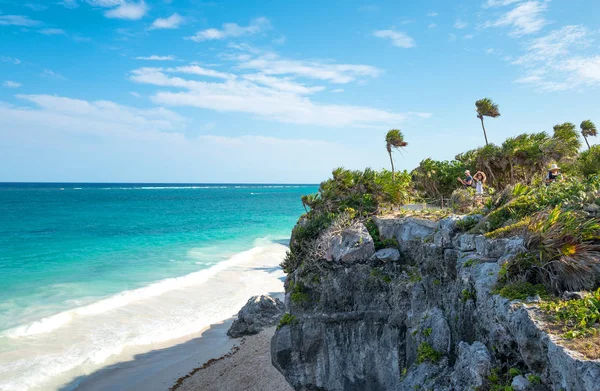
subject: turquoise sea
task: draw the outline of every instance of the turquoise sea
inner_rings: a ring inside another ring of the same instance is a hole
[[[235,309],[227,307],[246,299],[244,290],[270,282],[262,277],[240,277],[240,298],[208,308],[206,298],[214,293],[213,302],[221,292],[206,292],[201,290],[206,281],[230,267],[253,261],[252,258],[274,256],[278,262],[286,249],[280,244],[286,242],[297,219],[304,212],[299,196],[317,191],[317,186],[299,185],[235,185],[133,184],[3,183],[0,189],[0,389],[45,389],[49,381],[81,366],[96,367],[129,346],[166,341],[170,338],[179,338],[214,319],[229,317]],[[186,318],[176,317],[187,310],[197,315],[191,324],[183,325]],[[51,370],[45,367],[61,363]],[[152,325],[151,332],[144,328]],[[147,341],[142,337],[152,335]]]

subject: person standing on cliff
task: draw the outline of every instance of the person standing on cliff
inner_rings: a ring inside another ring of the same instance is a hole
[[[482,206],[483,204],[483,197],[484,195],[483,186],[487,179],[486,175],[481,171],[479,171],[473,176],[476,186],[475,185],[476,191],[475,198],[477,206]]]
[[[473,178],[470,173],[470,170],[465,170],[464,175],[465,173],[465,179],[463,179],[459,177],[457,178],[459,182],[461,182],[465,188],[471,187],[473,182]]]
[[[551,168],[549,169],[547,174],[545,178],[545,182],[547,186],[554,182],[555,182],[561,179],[560,168],[557,164],[552,164]]]

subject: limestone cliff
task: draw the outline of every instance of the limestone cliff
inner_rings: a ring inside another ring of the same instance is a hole
[[[286,301],[290,314],[272,339],[272,363],[283,373],[290,384],[298,390],[494,390],[493,377],[510,367],[523,372],[512,380],[512,390],[600,391],[600,364],[560,347],[556,339],[542,331],[541,317],[532,303],[513,302],[492,293],[501,264],[523,248],[520,238],[492,240],[460,232],[458,222],[462,217],[450,217],[437,222],[414,218],[379,218],[375,220],[382,239],[397,238],[399,248],[375,252],[372,239],[364,226],[355,224],[341,231],[326,235],[321,245],[325,257],[314,272],[296,270],[286,280]]]

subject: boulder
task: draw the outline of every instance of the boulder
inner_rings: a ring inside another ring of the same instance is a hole
[[[285,305],[279,299],[266,295],[252,296],[238,313],[237,318],[230,327],[227,333],[230,337],[237,338],[247,335],[258,334],[263,328],[272,326],[278,323],[285,310]]]
[[[458,357],[454,367],[454,371],[452,375],[452,382],[455,390],[467,390],[471,388],[475,388],[482,387],[490,373],[492,366],[492,358],[487,348],[483,343],[476,341],[471,345],[461,340],[458,346]]]
[[[523,238],[517,238],[493,239],[488,239],[483,236],[477,236],[475,239],[475,243],[477,252],[485,257],[492,258],[499,258],[509,254],[515,254],[526,250],[523,244]]]
[[[513,380],[511,384],[512,389],[515,391],[524,391],[528,390],[531,386],[531,384],[529,380],[523,376],[521,375],[517,375]]]
[[[399,260],[400,258],[400,251],[394,248],[387,248],[378,251],[370,258],[374,260],[376,260],[375,259],[385,263],[390,261],[395,262]]]
[[[404,218],[393,218],[379,217],[374,219],[382,239],[396,238],[400,242],[404,242],[416,239],[423,239],[432,235],[436,230],[438,223],[430,220],[410,217]]]
[[[326,258],[331,261],[342,263],[351,264],[356,262],[369,260],[375,252],[374,242],[367,229],[362,223],[356,223],[345,229],[340,233],[333,234],[329,239],[328,248],[326,252]]]

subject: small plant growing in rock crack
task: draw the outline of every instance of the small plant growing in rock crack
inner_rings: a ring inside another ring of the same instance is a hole
[[[480,260],[472,258],[468,259],[463,265],[465,267],[470,267],[479,263],[480,263]]]
[[[408,269],[407,272],[410,282],[415,283],[422,281],[422,278],[418,270],[419,269]]]
[[[463,289],[461,292],[461,301],[464,303],[468,301],[470,299],[475,300],[476,297],[474,292],[471,291],[466,289]]]
[[[385,274],[378,269],[374,268],[373,268],[370,273],[370,276],[376,278],[380,279],[385,282],[387,283],[391,283],[392,282],[392,278],[389,275]]]
[[[519,375],[522,375],[522,373],[519,369],[515,368],[510,368],[509,370],[509,374],[511,377],[515,377]]]
[[[304,292],[304,286],[300,283],[295,283],[291,282],[289,286],[289,290],[292,292],[291,297],[290,296],[292,302],[296,304],[302,304],[307,303],[311,301],[311,297],[308,293]]]
[[[436,351],[428,342],[423,342],[418,346],[417,351],[417,363],[420,364],[427,361],[429,362],[436,363],[441,359],[443,353]]]
[[[423,330],[422,330],[421,334],[426,337],[429,337],[432,333],[432,328],[427,328]]]
[[[542,384],[540,376],[532,374],[529,374],[527,377],[527,378],[531,384],[536,385]]]
[[[439,279],[435,279],[433,282],[434,287],[435,286],[440,285],[440,283],[441,283]]]
[[[456,228],[461,232],[466,232],[471,230],[479,221],[477,218],[470,216],[468,217],[456,222]]]
[[[277,327],[278,330],[282,327],[286,325],[289,325],[297,323],[295,316],[288,313],[285,313],[280,320],[280,321]]]

